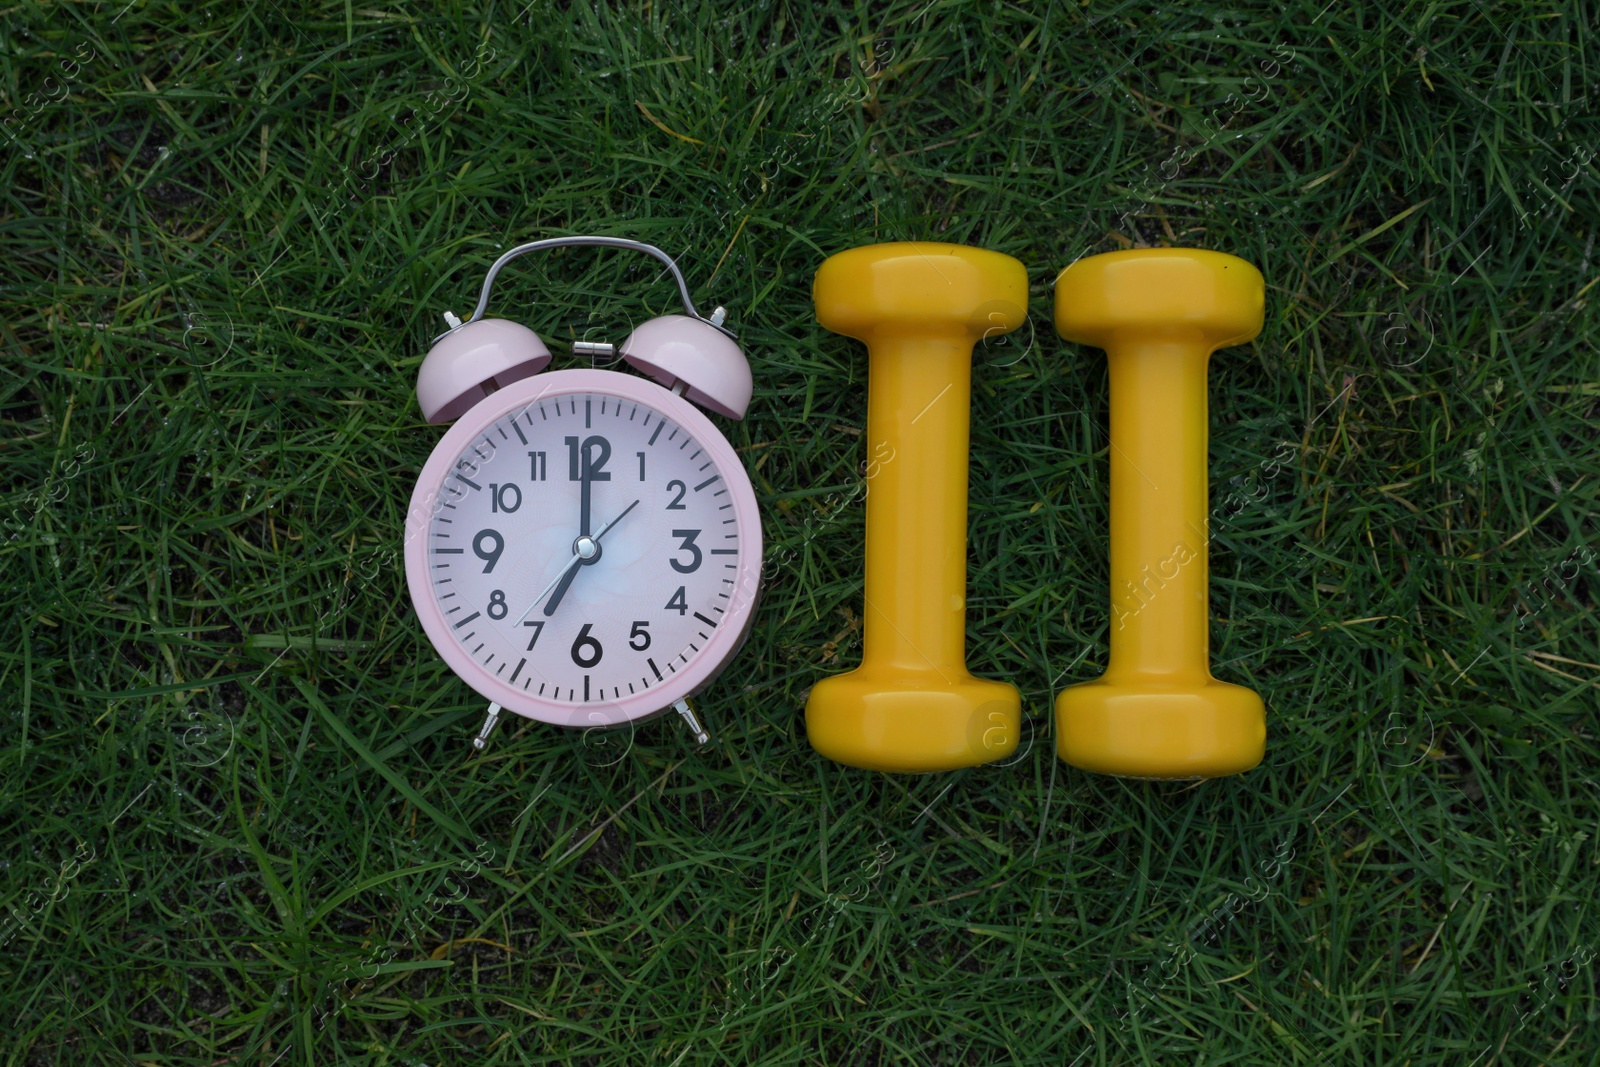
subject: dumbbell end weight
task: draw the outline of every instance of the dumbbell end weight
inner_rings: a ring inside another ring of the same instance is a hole
[[[821,680],[814,687],[805,708],[808,738],[817,752],[837,762],[868,770],[902,773],[925,773],[978,765],[1006,757],[1016,749],[1020,726],[1020,696],[1014,685],[966,676],[950,680],[866,663],[856,670]]]
[[[1016,750],[1020,724],[1020,696],[1013,685],[973,677],[965,667],[966,535],[972,350],[980,340],[1011,332],[1024,322],[1028,300],[1027,272],[1015,259],[992,251],[935,242],[899,242],[854,248],[825,260],[814,281],[814,299],[819,322],[829,330],[864,341],[870,354],[867,417],[866,570],[863,601],[863,661],[857,670],[818,681],[806,702],[806,727],[813,748],[835,761],[866,769],[905,773],[947,770],[999,760]]]
[[[1060,271],[1055,284],[1055,320],[1058,333],[1065,339],[1115,352],[1121,340],[1143,341],[1162,338],[1191,339],[1198,343],[1197,354],[1203,361],[1211,352],[1251,340],[1259,333],[1263,323],[1265,290],[1262,274],[1251,263],[1226,253],[1186,248],[1158,248],[1103,253],[1079,260]]]
[[[1190,779],[1229,776],[1247,771],[1259,764],[1264,754],[1265,710],[1261,698],[1248,688],[1208,678],[1196,684],[1180,684],[1164,691],[1152,680],[1139,678],[1119,682],[1103,678],[1066,689],[1057,697],[1058,757],[1073,766],[1096,773],[1146,779]]]

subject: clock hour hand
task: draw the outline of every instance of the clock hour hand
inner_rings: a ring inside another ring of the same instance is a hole
[[[544,609],[546,617],[553,616],[560,601],[571,584],[581,566],[598,558],[600,540],[606,533],[639,504],[641,500],[637,499],[616,517],[605,524],[594,535],[580,535],[576,543],[574,555],[563,570],[534,600],[530,606],[517,621],[518,626],[548,593],[551,597]]]
[[[544,608],[544,615],[548,617],[553,616],[563,596],[572,583],[581,567],[583,558],[581,554],[576,555],[563,573],[557,580],[552,593]]]
[[[582,557],[576,553],[563,569],[532,602],[513,625],[520,625],[545,596],[560,585],[563,594],[582,562]],[[552,611],[546,611],[547,616]]]

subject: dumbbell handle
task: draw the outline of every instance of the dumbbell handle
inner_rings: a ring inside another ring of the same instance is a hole
[[[870,341],[867,437],[872,450],[865,508],[866,522],[865,626],[863,664],[893,666],[912,671],[935,671],[948,683],[965,677],[965,606],[971,346],[964,338],[887,336]]]
[[[1107,678],[1172,676],[1198,679],[1208,677],[1209,656],[1207,526],[1208,492],[1207,453],[1208,431],[1207,372],[1209,354],[1203,345],[1165,339],[1135,339],[1114,343],[1107,351],[1110,386],[1110,575],[1111,579],[1110,660]]]

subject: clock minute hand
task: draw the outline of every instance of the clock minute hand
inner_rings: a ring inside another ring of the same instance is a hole
[[[553,615],[566,591],[570,586],[582,564],[595,558],[600,540],[606,533],[639,504],[640,500],[636,500],[591,536],[581,536],[578,540],[578,550],[560,574],[539,595],[518,620],[519,625],[548,593],[551,597],[544,609],[544,614],[548,617]]]
[[[581,444],[580,519],[580,538],[591,537],[591,499],[592,475],[589,458],[588,441]]]

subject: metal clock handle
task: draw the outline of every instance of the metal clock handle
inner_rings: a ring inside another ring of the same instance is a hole
[[[573,236],[537,240],[518,245],[502,254],[488,269],[475,310],[466,320],[460,320],[450,311],[444,315],[452,330],[482,319],[487,308],[493,284],[500,270],[512,260],[527,253],[562,247],[608,247],[640,252],[651,256],[662,262],[672,274],[685,308],[690,316],[713,327],[730,338],[737,336],[723,326],[726,313],[722,307],[716,308],[710,317],[700,315],[693,302],[685,278],[674,260],[658,247],[630,239],[599,236]]]

